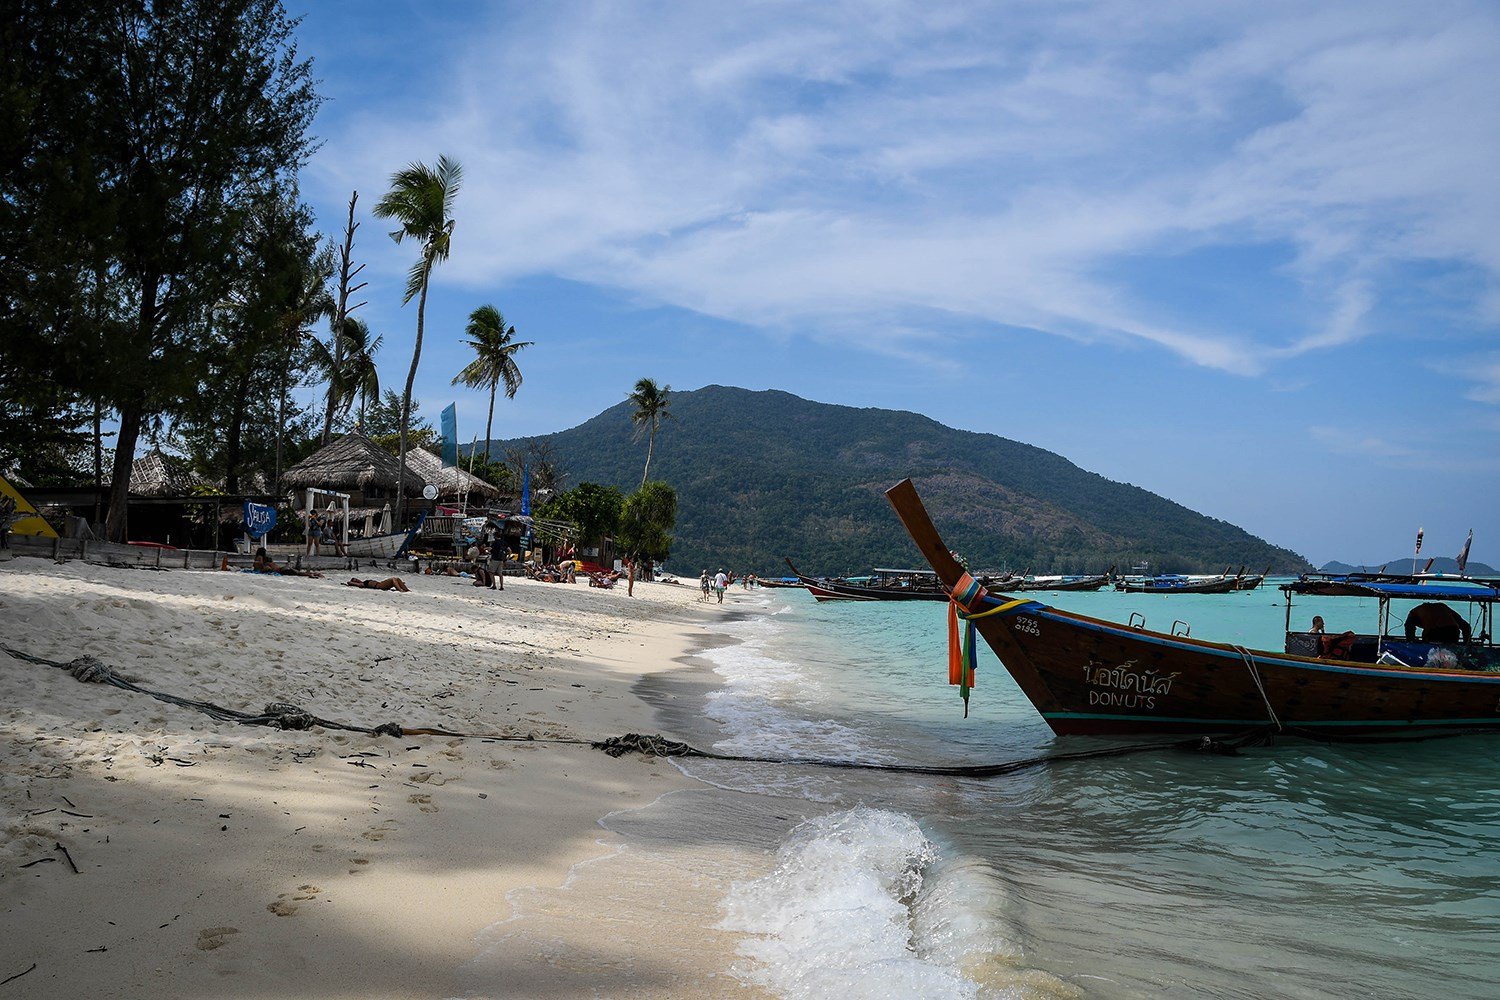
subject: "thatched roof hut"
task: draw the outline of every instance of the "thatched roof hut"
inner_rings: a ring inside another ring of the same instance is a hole
[[[443,467],[441,458],[423,449],[408,451],[406,458],[408,467],[426,482],[438,486],[440,500],[456,500],[466,493],[473,499],[494,499],[502,493],[497,487],[457,467]]]
[[[128,491],[137,496],[179,496],[189,493],[194,483],[185,460],[164,454],[158,450],[153,450],[133,460]]]
[[[319,488],[366,496],[393,494],[397,487],[400,464],[396,458],[363,434],[353,432],[331,443],[285,471],[282,485],[288,489]],[[419,495],[428,481],[420,472],[408,465],[407,493]]]

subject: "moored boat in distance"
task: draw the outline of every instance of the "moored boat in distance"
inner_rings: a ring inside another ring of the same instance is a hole
[[[846,600],[925,601],[947,601],[947,593],[939,584],[935,573],[930,570],[875,569],[870,576],[858,583],[848,579],[816,579],[801,573],[787,557],[785,562],[797,578],[815,598],[821,601]]]
[[[1228,593],[1236,591],[1238,578],[1226,575],[1215,577],[1198,577],[1175,574],[1167,574],[1142,578],[1129,578],[1116,581],[1115,588],[1124,592],[1163,594],[1217,594]]]
[[[941,540],[909,479],[887,491],[887,498],[969,624],[980,633],[1054,732],[1060,735],[1169,734],[1232,734],[1261,730],[1328,739],[1362,736],[1430,735],[1437,732],[1500,731],[1500,652],[1493,644],[1493,614],[1500,587],[1370,584],[1361,596],[1378,598],[1381,625],[1374,635],[1293,632],[1289,589],[1285,652],[1268,651],[1146,630],[1143,619],[1124,625],[1056,609],[1037,601],[988,593],[967,575]],[[1451,610],[1454,640],[1460,629],[1473,642],[1456,642],[1446,633],[1415,637],[1412,613],[1400,638],[1389,634],[1391,601],[1467,602],[1477,626]]]
[[[1112,582],[1115,567],[1111,566],[1104,574],[1086,575],[1030,576],[1008,585],[1013,589],[1020,591],[1087,592],[1100,590]],[[1008,586],[1003,582],[998,586]]]

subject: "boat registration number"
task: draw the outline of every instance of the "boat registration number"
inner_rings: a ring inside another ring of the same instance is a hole
[[[1038,624],[1034,619],[1023,616],[1018,616],[1014,622],[1014,630],[1028,633],[1038,637],[1040,633]]]

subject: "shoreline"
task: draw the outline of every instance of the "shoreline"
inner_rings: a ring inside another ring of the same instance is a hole
[[[0,928],[20,962],[0,977],[37,965],[19,984],[31,995],[519,996],[519,968],[477,993],[466,979],[490,929],[516,916],[514,900],[534,887],[566,885],[578,868],[620,852],[604,821],[699,783],[660,760],[610,757],[585,747],[263,729],[220,723],[188,709],[95,685],[0,654],[1,752],[12,760],[0,778],[0,806],[13,817],[0,830]],[[644,729],[664,716],[641,692],[649,679],[676,671],[711,642],[692,589],[643,584],[635,597],[512,580],[503,594],[474,590],[455,578],[413,577],[411,595],[338,588],[335,583],[180,570],[165,574],[26,560],[0,567],[0,620],[28,653],[61,660],[90,652],[142,686],[250,711],[271,700],[292,700],[318,715],[375,725],[396,715],[404,725],[492,731],[595,738]],[[643,955],[602,988],[633,993],[650,960]],[[572,914],[584,938],[608,936],[584,914]],[[67,846],[81,873],[69,872],[54,844]]]

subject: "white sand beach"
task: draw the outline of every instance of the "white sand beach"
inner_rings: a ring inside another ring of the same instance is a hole
[[[29,997],[142,997],[748,996],[755,992],[722,973],[734,958],[735,937],[715,930],[714,893],[676,894],[671,932],[630,933],[624,917],[591,903],[549,921],[546,952],[499,947],[514,890],[563,885],[575,864],[616,850],[598,819],[692,784],[668,763],[633,755],[616,760],[585,746],[414,736],[396,738],[316,729],[302,733],[239,725],[0,653],[0,979],[36,967],[7,988]],[[293,702],[318,716],[366,727],[388,722],[466,732],[588,739],[655,728],[652,710],[631,691],[638,677],[679,667],[705,621],[729,609],[697,603],[697,588],[654,584],[626,593],[508,579],[503,593],[477,589],[463,578],[408,577],[411,594],[348,589],[346,573],[315,581],[231,572],[153,572],[19,558],[0,566],[0,643],[55,661],[91,654],[142,687],[254,713],[271,701]],[[483,983],[460,972],[483,948],[489,950]],[[661,907],[640,898],[627,901],[637,914]]]

